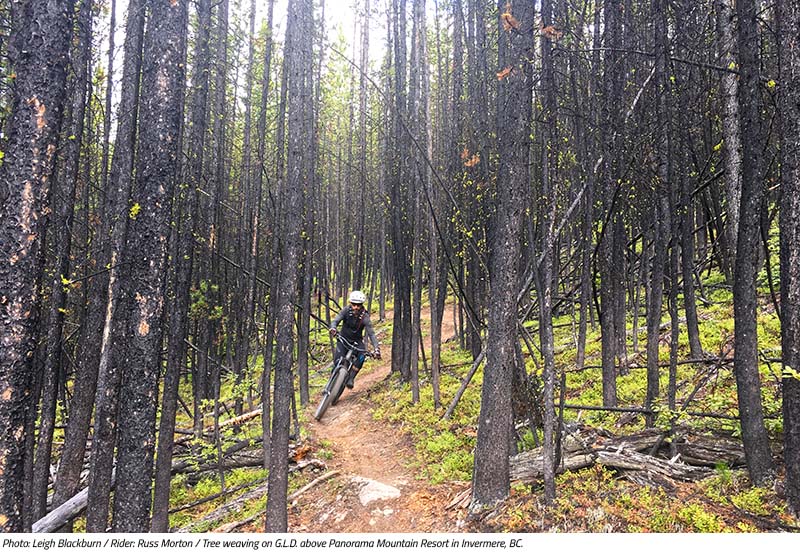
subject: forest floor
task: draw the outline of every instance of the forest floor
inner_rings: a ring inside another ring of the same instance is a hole
[[[312,415],[318,398],[313,398],[307,409],[307,439],[315,452],[325,451],[327,471],[339,471],[335,476],[303,493],[289,506],[289,531],[308,533],[346,532],[355,533],[384,532],[398,533],[415,532],[464,532],[465,509],[449,509],[448,504],[469,486],[468,482],[431,484],[413,466],[415,456],[414,445],[408,435],[372,418],[373,392],[389,376],[391,368],[391,344],[386,344],[381,347],[382,359],[368,361],[358,376],[353,390],[346,390],[337,404],[329,408],[321,421],[315,421]],[[442,335],[448,337],[454,334],[452,320],[446,317]],[[255,531],[263,527],[263,518],[239,530],[244,532]],[[422,313],[423,320],[429,320],[430,314],[427,305]],[[426,340],[426,351],[430,351],[430,336]],[[385,314],[388,321],[393,316],[390,310]]]

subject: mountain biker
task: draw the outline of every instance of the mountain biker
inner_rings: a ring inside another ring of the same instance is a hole
[[[381,359],[380,347],[368,314],[364,306],[367,297],[361,290],[355,290],[350,293],[348,300],[349,304],[335,317],[330,326],[329,331],[335,337],[338,333],[337,326],[342,322],[341,336],[349,341],[356,344],[358,348],[364,350],[363,333],[365,329],[373,347],[372,355],[377,359]],[[346,388],[353,389],[355,376],[361,368],[365,359],[364,355],[359,355],[355,360],[346,384]],[[333,368],[337,366],[338,361],[347,353],[347,346],[339,340],[334,356]]]

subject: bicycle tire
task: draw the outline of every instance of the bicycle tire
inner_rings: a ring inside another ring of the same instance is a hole
[[[330,405],[335,402],[334,397],[338,398],[341,394],[347,377],[347,371],[340,367],[337,371],[336,377],[331,380],[330,390],[323,390],[323,397],[316,411],[314,416],[317,421],[320,420]]]
[[[337,393],[331,395],[333,396],[333,400],[330,405],[335,405],[344,392],[344,385],[342,385]],[[344,372],[346,377],[350,376],[350,372],[353,368],[353,364],[351,363]]]

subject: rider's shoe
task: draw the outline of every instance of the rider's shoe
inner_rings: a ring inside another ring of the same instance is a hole
[[[350,372],[348,376],[348,378],[346,382],[346,387],[351,390],[354,386],[355,373],[351,372]]]

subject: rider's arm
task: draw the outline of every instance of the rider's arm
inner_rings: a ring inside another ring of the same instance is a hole
[[[339,324],[345,316],[347,311],[346,307],[340,311],[331,323],[329,329],[334,332],[337,328]]]
[[[380,349],[379,343],[370,320],[368,313],[364,313],[362,320],[367,335],[373,347],[373,350],[379,351]]]

